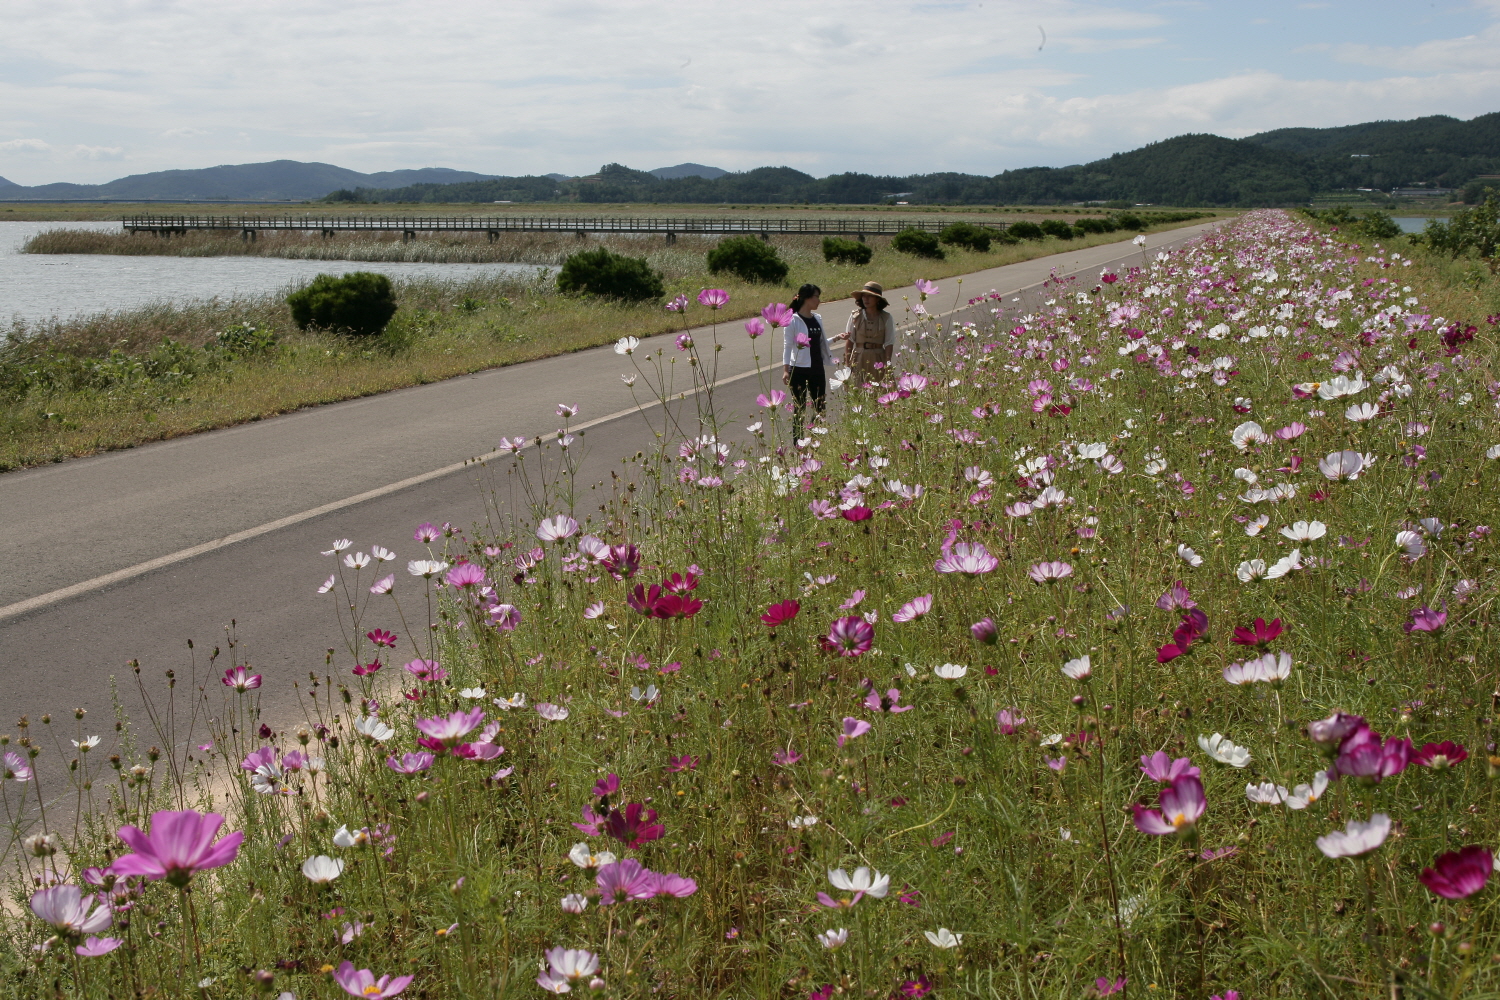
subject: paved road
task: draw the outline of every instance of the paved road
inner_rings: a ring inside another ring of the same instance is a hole
[[[620,378],[631,360],[601,348],[312,409],[242,426],[0,476],[0,506],[7,530],[0,537],[0,688],[5,698],[0,733],[20,714],[65,716],[74,706],[87,708],[107,732],[110,676],[119,675],[124,707],[138,715],[138,700],[123,664],[137,658],[150,678],[187,667],[189,638],[203,651],[223,642],[223,627],[235,619],[242,653],[278,685],[266,688],[265,709],[275,719],[296,710],[286,683],[322,665],[326,648],[339,643],[330,605],[313,594],[330,561],[318,554],[334,537],[350,537],[362,548],[381,543],[405,559],[419,555],[410,533],[423,520],[469,525],[486,519],[486,503],[468,459],[491,452],[500,436],[534,436],[558,429],[557,403],[579,405],[576,422],[592,421],[581,483],[607,478],[607,468],[645,446],[651,435]],[[943,290],[927,307],[939,313],[992,289],[1008,294],[1043,281],[1051,271],[1090,273],[1111,262],[1138,262],[1143,252],[1127,242],[1082,249],[942,281]],[[717,395],[730,410],[748,414],[758,389],[751,343],[738,322],[720,325],[719,379],[732,379]],[[1147,251],[1189,240],[1209,227],[1196,226],[1150,237]],[[820,312],[839,327],[853,303],[826,300]],[[676,355],[670,334],[642,346]],[[888,292],[897,315],[914,289]],[[765,362],[773,346],[767,336],[756,341]],[[701,345],[713,332],[704,326],[692,331]]]

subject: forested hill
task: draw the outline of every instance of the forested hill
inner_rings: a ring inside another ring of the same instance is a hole
[[[1383,190],[1420,184],[1458,189],[1479,175],[1500,173],[1500,112],[1465,121],[1443,116],[1324,129],[1282,129],[1236,140],[1203,134],[1183,135],[1083,165],[1015,169],[993,176],[941,173],[901,177],[848,173],[819,178],[788,167],[765,167],[709,179],[702,177],[663,178],[612,163],[593,176],[560,180],[549,177],[499,177],[456,184],[420,184],[376,190],[365,187],[337,191],[329,200],[376,202],[447,202],[540,201],[733,204],[779,203],[874,204],[897,199],[916,204],[1038,204],[1107,201],[1180,205],[1252,206],[1297,204],[1323,193],[1358,188]]]

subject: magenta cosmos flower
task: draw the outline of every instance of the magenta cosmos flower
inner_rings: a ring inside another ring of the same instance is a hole
[[[1433,867],[1423,869],[1418,878],[1434,894],[1447,899],[1462,899],[1474,894],[1484,888],[1493,870],[1493,855],[1487,848],[1476,845],[1469,845],[1456,852],[1448,852],[1437,857]]]
[[[1015,735],[1023,725],[1027,722],[1026,718],[1020,715],[1018,710],[1014,708],[1005,708],[996,713],[997,728],[1001,734],[1008,736]]]
[[[1399,774],[1409,765],[1412,755],[1412,745],[1409,739],[1394,737],[1382,740],[1381,735],[1362,724],[1343,740],[1339,748],[1338,755],[1330,771],[1330,777],[1337,775],[1357,778],[1368,784],[1375,784],[1386,778]]]
[[[1142,772],[1155,781],[1167,784],[1171,784],[1183,777],[1201,778],[1201,771],[1192,764],[1189,758],[1170,758],[1164,751],[1157,751],[1150,756],[1142,755]]]
[[[482,567],[474,563],[465,562],[459,564],[448,571],[445,580],[448,586],[460,589],[465,589],[486,583],[486,575]]]
[[[860,522],[870,519],[873,515],[872,509],[863,505],[857,505],[841,511],[841,516],[846,520],[852,522]]]
[[[784,327],[789,324],[794,313],[789,305],[781,303],[771,303],[761,309],[761,317],[774,328]]]
[[[604,832],[625,844],[627,848],[635,849],[652,840],[660,839],[664,834],[664,826],[655,822],[658,813],[640,803],[629,803],[623,813],[618,809],[611,810],[604,822]]]
[[[699,303],[716,310],[727,304],[729,300],[729,296],[727,292],[721,289],[702,289],[697,297]]]
[[[873,646],[874,630],[872,625],[859,616],[845,616],[834,621],[824,642],[825,649],[843,656],[856,656],[868,651]]]
[[[1412,620],[1402,625],[1403,631],[1408,633],[1421,632],[1436,632],[1443,628],[1447,620],[1446,604],[1439,610],[1434,610],[1425,605],[1411,612]]]
[[[362,1000],[386,1000],[399,994],[410,984],[415,976],[409,975],[394,978],[388,975],[376,979],[371,971],[367,969],[355,970],[351,961],[345,960],[333,973],[334,981],[349,994]]]
[[[235,860],[245,833],[236,831],[215,842],[213,838],[224,822],[224,816],[216,813],[201,814],[192,810],[178,811],[159,811],[152,814],[149,835],[131,824],[119,828],[117,835],[136,852],[119,857],[111,866],[117,877],[142,876],[151,880],[166,879],[169,884],[181,888],[186,886],[195,872],[225,866]]]
[[[850,740],[868,733],[872,727],[869,722],[851,717],[845,717],[842,722],[842,732],[837,738],[837,746],[842,747]]]
[[[242,693],[248,690],[259,688],[262,683],[262,676],[257,674],[250,674],[245,666],[237,666],[225,671],[222,680],[224,685]]]
[[[789,600],[770,605],[760,619],[763,623],[772,628],[785,624],[795,618],[800,610],[800,603],[795,600]]]
[[[980,543],[956,543],[950,549],[945,551],[934,567],[938,573],[958,573],[977,575],[991,572],[999,566],[999,560]]]
[[[1412,755],[1411,763],[1437,770],[1447,769],[1467,759],[1469,755],[1464,747],[1451,741],[1444,741],[1440,743],[1427,743]]]
[[[751,339],[755,339],[763,335],[766,329],[765,323],[759,318],[751,318],[745,322],[744,327],[748,335]]]
[[[476,707],[466,711],[457,711],[445,716],[416,720],[415,726],[430,739],[444,746],[451,747],[463,741],[463,737],[480,725],[484,717],[483,708]]]
[[[635,859],[625,859],[609,864],[600,866],[596,874],[596,883],[601,893],[601,905],[612,905],[618,901],[643,901],[655,897],[657,887],[657,876]]]
[[[415,774],[429,769],[434,761],[434,754],[426,752],[406,752],[399,759],[393,755],[388,757],[386,763],[389,768],[401,774]]]
[[[1070,564],[1060,561],[1050,561],[1032,565],[1028,571],[1028,575],[1034,582],[1039,584],[1052,583],[1071,576],[1073,571]]]
[[[992,618],[987,617],[970,626],[971,635],[979,642],[989,645],[995,645],[998,640],[998,630]]]
[[[1138,804],[1132,804],[1137,830],[1152,835],[1168,835],[1191,830],[1206,811],[1206,798],[1202,784],[1197,777],[1185,774],[1178,778],[1160,792],[1160,811],[1149,810]]]

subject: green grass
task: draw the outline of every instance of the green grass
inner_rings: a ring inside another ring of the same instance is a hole
[[[66,849],[74,867],[119,856],[112,829],[168,805],[216,802],[248,839],[233,866],[197,876],[192,924],[176,891],[152,882],[137,893],[119,951],[74,963],[60,941],[34,960],[46,929],[12,916],[0,971],[13,997],[163,995],[247,996],[254,971],[300,998],[342,996],[326,972],[339,963],[417,978],[404,995],[433,998],[537,996],[537,962],[554,945],[598,953],[607,997],[804,998],[823,987],[874,999],[929,981],[941,997],[1076,998],[1123,974],[1134,997],[1354,997],[1495,995],[1500,973],[1500,922],[1493,885],[1461,902],[1437,899],[1416,878],[1442,852],[1495,841],[1500,819],[1494,780],[1495,600],[1496,444],[1494,280],[1465,285],[1463,264],[1426,260],[1407,268],[1386,249],[1342,245],[1302,223],[1260,212],[1220,242],[1098,292],[1060,287],[1067,311],[1028,319],[1025,337],[979,328],[939,353],[905,356],[907,397],[850,388],[826,430],[792,453],[783,412],[721,470],[679,458],[678,440],[623,463],[610,488],[572,482],[566,455],[550,449],[492,469],[496,502],[521,526],[511,538],[459,532],[428,545],[435,558],[474,561],[523,621],[499,632],[470,597],[408,575],[402,567],[425,547],[404,538],[356,539],[397,549],[395,597],[367,592],[386,567],[332,568],[341,582],[326,600],[330,636],[397,631],[400,650],[385,655],[360,638],[307,680],[267,670],[266,685],[303,684],[309,720],[259,739],[255,703],[194,672],[177,697],[208,687],[195,733],[129,729],[115,768],[97,747],[72,777],[77,797],[106,807]],[[1246,802],[1247,781],[1299,785],[1328,764],[1302,727],[1337,710],[1359,713],[1388,738],[1462,742],[1472,756],[1446,772],[1413,766],[1375,785],[1346,777],[1303,812]],[[696,880],[693,895],[562,912],[559,900],[596,884],[567,854],[579,840]],[[397,776],[382,760],[415,748],[414,720],[472,704],[493,714],[505,752],[491,763],[443,756],[421,777]],[[1156,838],[1135,829],[1130,804],[1155,805],[1158,787],[1137,762],[1158,749],[1200,767],[1209,807],[1190,834]],[[513,579],[537,518],[571,509],[586,531],[642,552],[640,571],[625,581],[572,559],[573,542],[547,543],[544,560]],[[1377,401],[1379,386],[1330,402],[1294,399],[1292,385],[1328,381],[1339,352],[1359,350],[1367,377],[1393,363],[1411,379],[1374,421],[1345,420],[1345,405]],[[608,803],[655,809],[664,835],[637,848],[574,830],[596,780],[619,776]],[[1294,660],[1285,684],[1226,685],[1221,669],[1257,652],[1228,640],[1259,616],[1286,626],[1270,647]],[[254,794],[233,765],[264,742],[326,759],[322,773],[294,775],[288,796]],[[1411,298],[1410,312],[1475,323],[1458,363],[1432,330],[1359,342],[1374,310]],[[630,608],[631,589],[700,567],[702,609],[687,619],[646,619]],[[925,489],[909,503],[870,482],[871,520],[817,519],[809,502],[832,499],[856,472]],[[1363,859],[1330,860],[1314,840],[1379,811],[1396,821],[1390,839]],[[865,865],[890,876],[890,894],[838,910],[818,905],[831,868]],[[1185,657],[1157,662],[1181,617],[1155,603],[1181,579],[1209,624]],[[1280,579],[1240,582],[1243,561],[1276,561],[1293,547],[1278,529],[1315,519],[1328,533],[1298,545],[1306,564]],[[851,657],[819,649],[834,619],[876,611],[872,649]],[[934,572],[949,529],[1000,558],[987,575]],[[1021,466],[1045,455],[1070,503],[1011,518],[1003,508],[1042,490]],[[1213,307],[1198,292],[1245,307],[1229,338],[1183,328]],[[1356,481],[1328,481],[1317,460],[1344,447],[1377,456]],[[1252,418],[1269,431],[1302,421],[1304,434],[1237,451],[1230,431]],[[1294,499],[1248,504],[1237,468],[1298,487]],[[379,747],[350,728],[376,693],[395,735]],[[1223,732],[1252,753],[1243,770],[1213,761],[1197,738]],[[1187,345],[1231,359],[1227,385],[1190,371]],[[298,869],[319,853],[347,861],[337,881],[319,888]],[[1432,635],[1402,630],[1418,605],[1447,606],[1447,625]],[[94,730],[58,723],[25,731],[39,750]],[[389,833],[374,848],[332,846],[342,824]],[[398,666],[417,656],[439,660],[449,677],[419,684]],[[1286,336],[1237,340],[1292,301]],[[797,618],[771,631],[757,620],[769,604],[799,599]],[[1108,317],[1131,302],[1148,340],[1131,342]],[[1049,379],[1068,413],[1030,404],[1035,378]],[[863,704],[867,682],[913,709],[893,714]],[[1066,560],[1071,578],[1034,584],[1030,566]],[[1125,465],[1112,475],[1077,450],[1094,441]],[[1425,554],[1400,558],[1397,531],[1425,530]],[[684,485],[687,465],[727,479],[719,489]],[[902,624],[892,612],[927,593],[932,611]],[[349,672],[379,654],[387,664],[376,685]],[[1160,375],[1143,344],[1167,345],[1175,371]],[[1094,676],[1072,681],[1058,667],[1087,653]],[[842,926],[849,942],[830,952],[813,935]],[[528,707],[497,712],[489,700],[518,690]],[[999,642],[980,645],[969,626],[990,617]],[[1029,720],[1007,735],[995,722],[1007,707]],[[963,935],[956,950],[928,944],[940,927]],[[532,707],[566,705],[568,719],[546,722]],[[872,725],[840,747],[846,718]],[[1253,538],[1242,520],[1263,512],[1271,523]],[[647,683],[661,688],[654,706],[631,699]],[[343,922],[362,922],[364,935],[340,944]],[[207,734],[218,741],[206,762],[192,749]],[[393,693],[398,686],[426,690],[416,704]],[[1195,568],[1177,554],[1184,543],[1204,558]],[[25,859],[28,876],[57,863]],[[7,781],[8,804],[30,788]],[[19,909],[33,885],[12,888]]]
[[[606,344],[624,335],[646,336],[681,327],[683,320],[654,304],[634,306],[559,296],[545,284],[511,278],[468,282],[411,281],[397,288],[401,306],[389,335],[372,344],[296,330],[284,302],[272,296],[180,306],[160,306],[59,323],[14,326],[0,352],[0,471],[25,467],[221,427],[295,410]],[[875,239],[876,254],[870,265],[859,268],[826,263],[816,237],[783,238],[775,242],[792,266],[791,287],[810,280],[838,297],[871,279],[896,287],[920,277],[939,278],[1117,240],[1113,233],[1062,244],[1053,239],[992,249],[987,255],[952,248],[944,261],[923,261],[889,250],[886,239]],[[609,239],[605,244],[640,254],[667,277],[668,295],[719,286],[731,292],[731,305],[719,314],[725,321],[756,314],[766,302],[789,298],[791,288],[752,285],[705,271],[706,242]],[[202,350],[217,343],[217,334],[244,322],[277,336],[276,348],[249,357]],[[504,240],[500,249],[520,260],[554,264],[579,244],[577,240],[526,236]],[[687,322],[706,322],[706,311],[694,305]],[[479,252],[489,252],[484,242],[459,241]],[[374,252],[401,244],[371,243]],[[97,241],[95,235],[61,237]]]

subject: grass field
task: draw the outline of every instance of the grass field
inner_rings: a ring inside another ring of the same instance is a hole
[[[1492,997],[1500,986],[1500,922],[1491,859],[1500,820],[1497,792],[1494,532],[1500,513],[1496,282],[1460,263],[1414,259],[1404,242],[1360,246],[1277,212],[1259,212],[1140,271],[1059,285],[1045,309],[1003,329],[934,330],[881,386],[849,387],[834,423],[799,434],[780,400],[767,398],[754,444],[718,449],[716,416],[624,465],[612,497],[595,509],[568,508],[565,456],[535,449],[492,468],[496,490],[519,514],[513,535],[418,527],[413,537],[342,540],[288,582],[326,605],[333,656],[326,671],[298,679],[222,662],[179,677],[176,733],[59,719],[7,738],[5,799],[16,835],[26,799],[69,793],[30,782],[25,753],[77,755],[76,797],[102,806],[96,821],[26,845],[0,964],[7,995],[23,998],[134,996],[501,998],[570,991],[617,998],[1156,997]],[[306,726],[257,730],[257,688],[299,682],[310,699]],[[221,848],[190,847],[170,809],[224,813]],[[79,883],[100,884],[119,909],[89,918],[73,903]],[[171,871],[141,853],[175,849]]]
[[[387,334],[372,344],[297,330],[283,301],[271,297],[144,309],[60,323],[13,327],[0,353],[0,471],[178,436],[321,404],[605,344],[624,334],[644,336],[680,327],[685,320],[656,304],[633,306],[560,296],[547,284],[509,279],[466,283],[412,282],[399,289],[400,310]],[[889,286],[963,273],[1119,239],[1112,233],[1061,243],[1055,239],[996,247],[986,255],[953,248],[944,261],[921,260],[889,250],[889,239],[873,238],[874,258],[867,267],[828,264],[815,237],[781,237],[775,242],[792,267],[790,282],[813,281],[839,296],[872,278]],[[669,295],[709,286],[727,288],[732,298],[724,320],[756,314],[767,301],[789,299],[791,288],[758,286],[706,273],[706,242],[609,238],[589,241],[645,256],[667,279]],[[523,236],[499,244],[507,253],[551,263],[579,244],[574,237]],[[219,334],[244,324],[257,328],[257,336],[220,341]],[[89,241],[88,233],[59,237]]]

